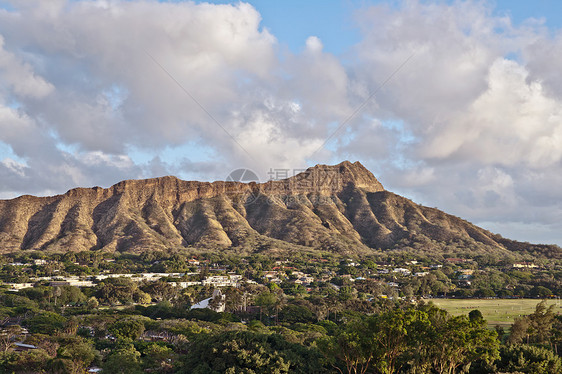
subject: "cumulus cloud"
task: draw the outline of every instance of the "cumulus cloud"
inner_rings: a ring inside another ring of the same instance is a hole
[[[31,98],[41,98],[53,91],[53,85],[46,81],[40,76],[36,75],[32,68],[29,64],[23,62],[12,53],[4,49],[4,40],[0,35],[0,65],[1,79],[5,86],[9,87],[16,97]]]
[[[271,168],[301,169],[313,163],[359,159],[377,174],[386,187],[421,202],[504,231],[509,237],[539,224],[548,240],[562,243],[557,222],[561,222],[562,128],[562,83],[559,71],[562,53],[562,34],[551,34],[538,21],[515,26],[508,17],[495,15],[491,3],[467,1],[449,3],[403,2],[393,7],[382,5],[361,8],[355,20],[363,38],[342,57],[328,53],[321,38],[310,34],[299,53],[289,52],[264,25],[256,9],[245,3],[215,5],[195,2],[28,0],[11,2],[11,10],[0,10],[0,145],[10,153],[0,158],[0,197],[11,197],[20,193],[51,194],[76,186],[109,185],[123,179],[159,176],[169,174],[212,180],[225,178],[231,170],[247,166],[262,176]],[[165,154],[177,152],[171,160]]]
[[[40,12],[33,7],[17,8],[17,11],[2,14],[0,32],[18,44],[29,46],[30,59],[41,60],[43,73],[57,89],[48,99],[28,106],[29,111],[47,121],[63,141],[77,145],[86,150],[101,150],[112,153],[122,152],[127,143],[156,147],[171,144],[178,144],[194,136],[216,136],[205,113],[201,111],[166,73],[165,69],[208,110],[216,113],[224,109],[222,104],[239,100],[236,89],[246,79],[263,76],[271,69],[275,39],[265,30],[259,31],[260,16],[250,5],[241,3],[236,6],[185,3],[181,4],[148,2],[69,2],[64,6],[48,5],[38,1],[38,8],[47,8]]]
[[[129,1],[68,1],[46,2],[30,1],[13,3],[14,10],[0,12],[0,34],[7,42],[1,51],[12,67],[0,64],[1,73],[12,82],[21,82],[3,95],[5,102],[16,102],[23,116],[46,132],[43,146],[52,150],[60,143],[77,151],[63,156],[82,163],[87,154],[101,158],[125,156],[130,148],[145,149],[157,154],[159,150],[192,142],[212,151],[215,163],[256,168],[304,165],[305,160],[326,136],[326,124],[337,120],[349,110],[346,93],[348,82],[346,72],[335,57],[322,51],[322,42],[316,37],[308,38],[306,50],[300,56],[282,52],[275,37],[260,25],[261,15],[250,4],[223,5]],[[153,170],[178,172],[177,168],[155,157],[152,161],[138,166],[145,169],[140,175],[150,176]],[[36,158],[26,145],[20,149],[4,136],[3,142],[18,150],[17,155],[25,159]],[[122,178],[138,177],[140,173],[126,174],[132,168],[122,167]],[[72,178],[65,183],[85,183],[87,179]],[[25,87],[34,97],[17,94]],[[302,152],[286,151],[298,147]]]
[[[388,85],[384,86],[372,105],[365,107],[370,114],[386,122],[399,121],[398,133],[382,135],[372,130],[373,144],[383,139],[391,145],[386,153],[369,163],[379,169],[386,184],[422,202],[478,222],[484,222],[491,228],[505,229],[511,221],[513,229],[506,232],[508,236],[524,239],[519,231],[523,226],[550,225],[545,231],[551,232],[549,240],[561,243],[559,218],[561,209],[562,193],[552,178],[562,172],[561,110],[562,105],[559,76],[555,71],[560,65],[560,37],[551,38],[540,23],[526,23],[520,27],[513,26],[509,18],[494,16],[490,4],[483,2],[464,2],[429,4],[414,1],[402,3],[399,7],[375,6],[361,12],[358,16],[364,36],[356,51],[358,63],[352,69],[353,74],[370,83],[371,91],[412,54],[412,59]],[[353,147],[353,143],[341,149],[360,159],[369,159],[379,148]],[[546,186],[541,180],[552,180]]]

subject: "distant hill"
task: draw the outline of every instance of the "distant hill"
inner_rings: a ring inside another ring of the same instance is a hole
[[[476,253],[507,254],[511,251],[524,252],[538,251],[549,256],[560,256],[561,249],[556,246],[540,246],[508,240],[440,210],[422,206],[384,189],[381,183],[361,164],[346,161],[334,166],[318,165],[288,179],[263,183],[216,182],[212,183],[185,181],[172,177],[124,181],[106,189],[98,187],[72,189],[65,194],[51,197],[22,196],[11,200],[0,200],[0,251],[4,253],[23,250],[70,251],[96,250],[141,252],[147,250],[171,250],[188,246],[253,251],[308,247],[341,253],[364,253],[377,249],[408,249],[430,253],[470,251]]]

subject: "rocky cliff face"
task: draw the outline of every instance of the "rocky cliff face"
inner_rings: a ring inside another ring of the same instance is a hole
[[[434,209],[421,206],[385,190],[378,180],[358,162],[346,162],[334,166],[318,165],[292,178],[264,183],[215,182],[211,183],[182,181],[174,177],[123,181],[109,188],[76,188],[60,196],[46,197],[22,196],[16,199],[0,201],[0,251],[5,252],[33,249],[37,250],[70,251],[96,250],[119,251],[168,250],[191,246],[253,250],[271,249],[280,246],[304,246],[344,253],[363,252],[375,249],[397,248],[407,246],[424,251],[438,251],[446,247],[482,251],[507,251],[511,241],[502,241],[496,236],[463,220]]]

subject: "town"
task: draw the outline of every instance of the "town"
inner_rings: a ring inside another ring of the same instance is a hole
[[[372,256],[350,257],[326,253],[286,253],[275,257],[261,253],[246,255],[199,251],[166,253],[156,251],[139,254],[88,252],[52,254],[36,251],[4,255],[0,269],[0,319],[0,340],[15,361],[6,360],[4,368],[17,367],[23,359],[27,365],[64,365],[90,371],[116,372],[124,359],[129,357],[132,370],[171,372],[193,366],[187,361],[197,340],[242,329],[258,333],[289,332],[304,346],[329,333],[328,326],[335,326],[355,315],[372,315],[397,308],[415,308],[432,313],[428,306],[450,301],[515,299],[529,306],[524,313],[521,307],[497,318],[488,316],[487,326],[504,340],[517,339],[516,327],[538,312],[559,313],[558,298],[560,291],[560,263],[551,259],[497,258],[489,256],[436,258],[408,253],[377,254]],[[555,345],[555,319],[551,319],[548,338]],[[319,368],[324,353],[315,349]],[[548,309],[541,299],[553,299]],[[85,351],[87,359],[81,358]]]

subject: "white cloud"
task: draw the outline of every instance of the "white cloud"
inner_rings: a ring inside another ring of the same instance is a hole
[[[37,99],[42,98],[49,94],[54,89],[53,85],[34,72],[32,67],[28,64],[24,63],[13,54],[8,51],[4,48],[4,40],[0,34],[0,79],[6,86],[10,87],[12,91],[17,98],[26,98]]]
[[[139,144],[145,146],[160,146],[180,143],[194,136],[205,136],[211,126],[212,138],[216,135],[214,125],[206,115],[157,64],[161,65],[203,106],[220,117],[226,102],[235,105],[240,99],[238,91],[247,79],[251,80],[264,78],[273,65],[275,39],[265,30],[259,30],[260,15],[249,4],[225,5],[114,1],[101,6],[96,1],[67,2],[64,6],[44,6],[48,12],[39,12],[30,7],[18,8],[19,14],[5,13],[0,16],[0,32],[14,43],[29,46],[30,60],[41,60],[43,73],[58,88],[49,98],[40,102],[25,102],[26,109],[35,116],[41,116],[63,141],[76,144],[88,151],[101,149],[107,152],[120,153],[126,144]],[[103,98],[115,86],[120,87],[122,96],[117,107]]]
[[[4,102],[11,102],[17,95],[19,109],[2,108],[14,118],[1,124],[8,130],[0,139],[11,147],[17,155],[27,161],[26,179],[36,178],[36,183],[21,190],[38,192],[88,184],[108,184],[126,178],[167,174],[193,174],[157,157],[146,163],[136,164],[126,155],[129,149],[148,149],[152,155],[169,148],[181,148],[186,142],[200,144],[201,149],[214,149],[213,162],[225,165],[223,173],[211,172],[223,177],[235,166],[247,166],[258,170],[273,167],[304,167],[306,157],[319,147],[326,133],[326,124],[347,113],[347,74],[336,58],[323,52],[321,42],[315,36],[308,39],[311,50],[301,55],[285,55],[286,64],[280,63],[276,38],[260,25],[261,15],[250,4],[223,5],[129,1],[96,2],[84,1],[61,1],[50,3],[31,1],[13,4],[15,11],[0,13],[0,33],[7,41],[3,54],[24,67],[28,77],[35,79],[37,87],[27,90],[35,96],[19,97],[15,86],[3,94]],[[181,165],[195,169],[206,161],[191,162],[187,154]],[[7,80],[22,81],[13,69],[6,71]],[[41,82],[48,82],[49,91],[38,89]],[[47,170],[56,176],[47,181]]]
[[[540,24],[528,23],[518,28],[513,26],[508,18],[493,16],[491,7],[486,2],[424,3],[409,0],[394,8],[377,6],[361,11],[359,17],[365,38],[357,47],[358,63],[352,74],[370,82],[371,92],[413,53],[411,60],[375,97],[375,105],[367,105],[368,112],[384,121],[399,119],[404,125],[401,135],[389,138],[392,143],[387,153],[370,162],[371,168],[382,170],[382,182],[420,201],[472,220],[501,222],[502,230],[513,223],[507,234],[516,233],[518,225],[540,222],[546,227],[560,217],[562,193],[556,181],[543,182],[562,173],[562,83],[559,76],[561,37],[551,38]],[[378,147],[371,151],[363,147],[355,148],[353,143],[342,150],[355,149],[355,157],[363,159],[377,153]],[[560,243],[560,239],[552,227],[550,237]],[[513,61],[506,56],[521,56]]]
[[[487,90],[472,102],[468,102],[466,111],[462,113],[429,136],[430,142],[422,151],[422,156],[442,158],[458,156],[467,159],[477,160],[487,164],[517,165],[526,164],[534,168],[542,168],[560,161],[562,154],[562,142],[560,138],[562,126],[562,102],[546,95],[540,82],[534,81],[528,82],[528,74],[525,68],[516,62],[498,58],[490,67]]]
[[[24,173],[25,165],[14,160],[9,158],[0,161],[0,162],[4,167],[20,177],[25,177],[25,171]]]
[[[311,36],[307,38],[306,42],[306,46],[307,50],[311,53],[319,53],[323,50],[323,45],[321,41],[318,37],[314,36]]]

